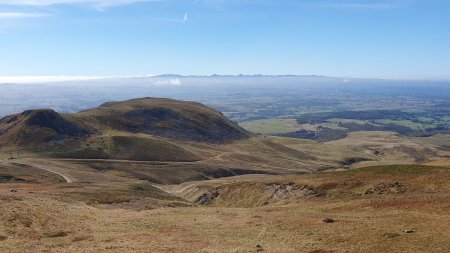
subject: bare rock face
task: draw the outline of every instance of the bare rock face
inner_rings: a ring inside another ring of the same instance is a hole
[[[270,193],[271,193],[271,198],[266,202],[271,203],[279,201],[284,200],[298,199],[307,196],[314,196],[319,194],[320,193],[311,187],[305,185],[287,184],[273,184],[268,186],[267,185],[266,191]]]
[[[300,185],[292,183],[287,184],[279,183],[268,184],[248,183],[238,184],[225,185],[209,191],[198,197],[195,203],[201,205],[209,205],[215,203],[226,206],[232,204],[234,207],[238,201],[238,206],[261,206],[284,201],[291,201],[306,198],[323,196],[323,191],[314,189],[313,187],[305,185]]]
[[[208,205],[212,203],[215,198],[219,196],[219,193],[216,189],[215,191],[211,191],[204,194],[198,198],[195,202],[196,204],[203,205]]]

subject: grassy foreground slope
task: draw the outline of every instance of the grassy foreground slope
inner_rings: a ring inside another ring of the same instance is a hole
[[[198,204],[178,196],[187,185],[156,187],[142,181],[116,174],[104,174],[101,180],[89,183],[52,183],[48,184],[12,183],[0,184],[0,247],[3,252],[27,252],[46,251],[71,252],[279,252],[448,252],[450,248],[449,236],[450,226],[450,172],[449,168],[421,166],[382,166],[339,172],[330,172],[307,175],[271,176],[256,176],[249,175],[201,182],[205,187],[219,187],[220,195],[209,204]],[[259,198],[265,198],[265,203],[254,205],[234,205],[237,199],[254,203]],[[278,191],[268,196],[268,191],[277,187]],[[300,189],[302,194],[293,194]],[[78,164],[80,170],[87,169]],[[13,188],[18,192],[9,192]],[[169,207],[153,209],[159,206]]]

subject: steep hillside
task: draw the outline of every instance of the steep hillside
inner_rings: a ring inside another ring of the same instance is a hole
[[[89,132],[85,129],[77,125],[56,112],[52,110],[29,110],[22,113],[13,115],[0,119],[0,145],[10,144],[21,145],[36,145],[46,143],[53,141],[61,141],[68,138],[75,138],[87,136]]]
[[[104,132],[110,130],[135,133],[140,133],[168,138],[176,140],[196,141],[203,142],[222,142],[232,140],[244,139],[248,137],[248,132],[229,120],[221,113],[198,103],[166,99],[142,98],[119,102],[114,102],[106,103],[97,108],[71,115],[75,120],[81,123],[87,124],[100,131]]]

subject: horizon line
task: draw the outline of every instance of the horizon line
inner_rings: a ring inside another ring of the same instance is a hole
[[[450,77],[446,78],[406,78],[400,77],[396,78],[388,77],[358,77],[322,75],[312,74],[211,74],[209,75],[205,74],[201,75],[194,74],[190,75],[172,74],[149,74],[145,75],[118,75],[112,76],[104,75],[34,75],[0,76],[0,84],[18,84],[56,82],[84,81],[95,80],[117,79],[136,78],[155,78],[159,77],[166,78],[172,77],[175,78],[198,77],[205,77],[203,78],[212,77],[310,77],[325,78],[348,79],[367,79],[399,81],[450,81]]]

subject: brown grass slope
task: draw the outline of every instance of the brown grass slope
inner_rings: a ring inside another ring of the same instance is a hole
[[[0,147],[7,151],[14,150],[35,153],[41,156],[46,156],[62,158],[110,159],[139,160],[144,161],[196,161],[201,159],[184,147],[187,143],[199,143],[220,144],[249,138],[250,134],[235,123],[229,120],[221,113],[198,103],[167,99],[143,98],[119,102],[106,103],[97,108],[72,114],[59,114],[52,110],[35,110],[9,116],[0,120]]]
[[[62,140],[68,138],[74,138],[86,136],[89,132],[87,130],[77,125],[56,112],[48,109],[44,109],[40,110],[28,110],[21,113],[13,115],[0,119],[0,144],[6,145],[10,144],[17,145],[36,145],[53,141]]]
[[[257,207],[278,203],[294,203],[307,199],[330,201],[345,199],[370,199],[374,205],[411,205],[411,208],[429,205],[429,201],[442,204],[446,209],[450,208],[448,200],[450,191],[450,169],[443,167],[416,165],[393,165],[391,166],[379,166],[356,169],[346,171],[317,173],[305,175],[274,176],[259,176],[254,178],[250,175],[243,178],[233,178],[225,179],[220,182],[213,181],[190,183],[188,188],[185,184],[172,188],[178,194],[199,204],[230,207]],[[382,201],[379,196],[383,196]]]
[[[103,132],[108,130],[112,130],[135,133],[140,133],[168,138],[176,140],[181,140],[207,142],[223,142],[233,140],[244,139],[248,137],[248,132],[229,120],[221,113],[205,106],[199,103],[168,99],[146,98],[117,102],[106,103],[97,108],[85,111],[72,115],[73,118]]]
[[[61,115],[50,109],[34,110],[29,110],[19,114],[8,116],[0,120],[0,144],[6,145],[13,144],[27,146],[47,143],[53,141],[82,137],[89,135],[101,135],[112,132],[139,133],[176,140],[206,142],[216,143],[249,138],[248,132],[229,120],[221,113],[198,103],[167,99],[144,98],[118,102],[106,103],[97,108],[73,114]]]
[[[450,172],[449,168],[412,165],[397,166],[380,166],[346,171],[290,176],[247,175],[232,178],[203,181],[201,185],[221,185],[218,196],[208,205],[192,205],[184,200],[170,194],[182,191],[195,191],[184,184],[172,187],[168,193],[162,187],[145,182],[127,178],[120,180],[121,174],[102,173],[104,181],[86,182],[82,180],[73,184],[6,183],[0,184],[0,248],[2,252],[297,252],[303,253],[322,252],[443,252],[449,252]],[[37,177],[36,170],[5,170],[9,162],[4,166],[0,166],[0,172],[23,179],[28,173]],[[84,174],[88,180],[94,178],[89,174]],[[13,187],[18,192],[9,192]],[[77,172],[84,169],[81,164]],[[35,162],[42,164],[44,160]]]
[[[88,138],[78,145],[74,145],[55,148],[49,152],[49,156],[56,158],[92,159],[108,159],[123,160],[146,161],[162,161],[185,162],[192,162],[200,160],[198,156],[187,149],[183,148],[178,142],[154,137],[146,135],[116,135],[114,136],[96,136]]]

